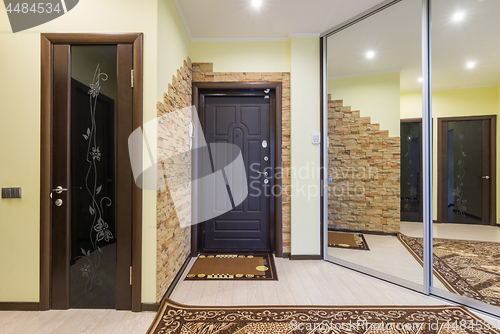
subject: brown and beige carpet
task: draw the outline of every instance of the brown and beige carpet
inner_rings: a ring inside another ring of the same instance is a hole
[[[184,280],[273,280],[277,280],[276,268],[272,254],[200,254]]]
[[[434,274],[446,287],[451,292],[478,300],[493,305],[500,306],[500,243],[451,239],[440,239],[436,238],[433,242],[433,258]],[[398,238],[420,264],[422,264],[423,254],[423,239],[409,236],[399,233]]]
[[[394,306],[390,307],[378,306],[345,306],[327,307],[305,306],[289,307],[285,306],[273,307],[196,307],[181,305],[165,298],[147,334],[192,334],[196,333],[209,334],[340,334],[427,334],[476,333],[480,334],[492,333],[499,334],[500,332],[473,314],[464,307],[446,306]]]
[[[356,233],[332,232],[328,232],[328,246],[331,247],[350,249],[369,250],[368,245],[363,235],[364,234]]]

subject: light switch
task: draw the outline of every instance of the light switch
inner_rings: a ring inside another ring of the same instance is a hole
[[[21,192],[21,187],[15,187],[11,188],[2,188],[2,198],[6,198],[4,199],[11,198],[21,198],[22,193]]]

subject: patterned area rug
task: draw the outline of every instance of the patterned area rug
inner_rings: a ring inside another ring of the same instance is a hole
[[[368,245],[363,235],[364,234],[356,233],[332,232],[328,232],[328,247],[344,248],[348,249],[369,250]]]
[[[358,306],[318,307],[312,306],[282,307],[194,307],[177,304],[165,298],[147,334],[192,334],[196,333],[211,334],[351,334],[409,334],[494,333],[499,334],[500,332],[471,313],[464,307],[445,306],[395,307],[370,307]]]
[[[272,254],[200,254],[195,263],[184,280],[273,280],[277,280],[276,270]]]
[[[436,239],[434,241],[433,258],[434,274],[447,288],[451,292],[475,299],[496,306],[500,306],[500,243],[449,239]],[[421,265],[423,257],[423,238],[410,237],[403,234],[398,234],[398,238],[416,259]]]

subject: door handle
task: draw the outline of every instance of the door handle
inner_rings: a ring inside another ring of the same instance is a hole
[[[56,188],[52,190],[54,192],[58,194],[60,194],[65,191],[68,191],[68,189],[64,188],[60,187],[62,186],[57,186]]]
[[[268,173],[267,172],[255,171],[257,173],[261,175],[263,175],[267,177],[268,175]]]
[[[82,187],[72,187],[68,189],[66,188],[62,188],[61,186],[57,186],[54,190],[53,188],[50,194],[50,198],[52,198],[52,195],[55,191],[55,193],[60,194],[63,192],[73,189],[82,189]],[[109,183],[109,180],[108,181]]]
[[[490,179],[490,176],[482,176],[479,178],[486,179],[488,179],[486,180]]]

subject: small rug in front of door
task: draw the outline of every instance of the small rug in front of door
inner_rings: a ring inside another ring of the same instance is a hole
[[[185,279],[186,280],[278,280],[274,260],[272,254],[200,254]]]
[[[462,306],[354,306],[243,306],[239,307],[195,306],[180,305],[165,297],[153,322],[146,334],[184,334],[193,333],[216,334],[255,334],[259,333],[274,334],[382,334],[450,334],[454,333],[471,334],[500,334],[498,330]]]
[[[368,245],[363,235],[364,234],[356,233],[332,232],[328,232],[328,247],[332,247],[348,249],[369,250]]]
[[[441,239],[435,238],[433,242],[433,260],[434,274],[443,284],[451,292],[481,301],[496,306],[500,306],[500,243],[492,242],[451,239]],[[412,237],[399,233],[398,238],[419,263],[422,264],[423,254],[423,238]]]

